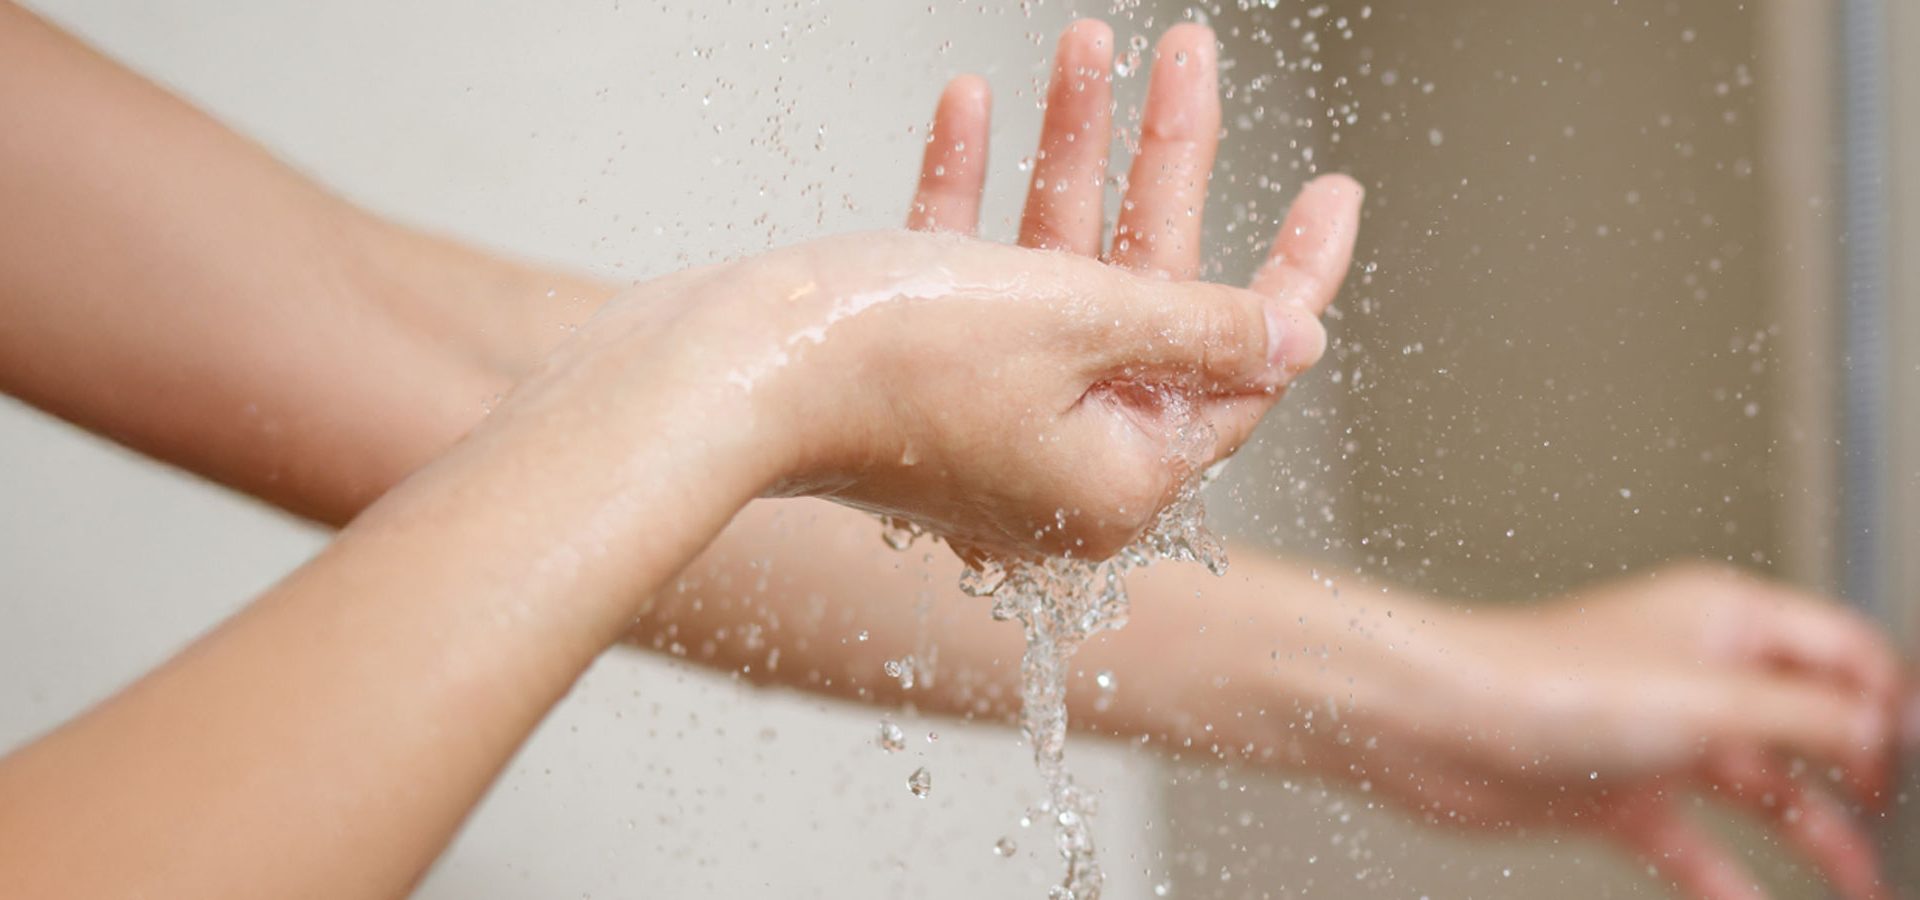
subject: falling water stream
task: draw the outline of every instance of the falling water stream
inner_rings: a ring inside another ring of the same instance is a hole
[[[989,561],[978,563],[963,573],[959,586],[968,595],[991,598],[993,619],[1020,623],[1027,642],[1020,669],[1021,705],[1019,723],[1048,793],[1039,808],[1056,829],[1056,847],[1067,868],[1061,882],[1049,889],[1048,900],[1098,900],[1104,882],[1090,825],[1095,806],[1066,767],[1067,685],[1073,655],[1092,635],[1124,627],[1129,612],[1124,573],[1163,560],[1203,562],[1216,576],[1225,573],[1227,562],[1224,545],[1205,526],[1201,489],[1215,472],[1202,470],[1206,449],[1212,446],[1211,431],[1182,396],[1170,394],[1161,397],[1175,427],[1170,457],[1190,472],[1176,496],[1137,540],[1109,559],[1097,561],[1066,557],[1004,563]],[[899,524],[890,525],[888,543],[901,548]]]

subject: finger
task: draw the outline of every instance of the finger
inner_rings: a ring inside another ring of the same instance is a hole
[[[1261,394],[1231,394],[1206,401],[1201,408],[1202,417],[1210,431],[1212,460],[1224,459],[1234,454],[1252,438],[1260,422],[1284,394],[1286,387],[1317,361],[1324,351],[1326,334],[1318,319],[1301,307],[1292,305],[1282,309],[1283,343],[1287,334],[1293,335],[1298,346],[1283,349],[1281,353],[1279,381],[1276,389]]]
[[[1809,789],[1790,774],[1785,762],[1762,752],[1748,750],[1714,754],[1707,767],[1707,776],[1727,801],[1770,824],[1796,851],[1815,865],[1845,900],[1880,900],[1885,894],[1878,855],[1872,837],[1834,798],[1822,791]]]
[[[1251,440],[1260,422],[1278,401],[1279,391],[1272,395],[1239,395],[1208,401],[1201,410],[1201,420],[1207,428],[1205,450],[1208,454],[1208,464],[1230,457]]]
[[[982,78],[964,74],[948,83],[939,100],[925,150],[919,182],[908,218],[908,228],[923,231],[949,231],[971,234],[977,229],[981,197],[986,175],[987,141],[991,100],[990,89]]]
[[[1834,601],[1781,584],[1744,575],[1722,574],[1718,581],[1727,593],[1747,602],[1732,604],[1706,604],[1703,608],[1725,610],[1725,614],[1741,618],[1728,629],[1742,637],[1737,649],[1768,664],[1813,673],[1882,697],[1898,692],[1902,676],[1898,659],[1882,632],[1858,612]]]
[[[1806,675],[1853,694],[1879,712],[1882,722],[1872,732],[1888,736],[1870,765],[1861,767],[1865,799],[1877,808],[1892,798],[1890,787],[1897,748],[1892,738],[1901,714],[1903,683],[1900,661],[1883,633],[1854,611],[1831,601],[1775,584],[1755,580],[1741,588],[1755,591],[1762,601],[1741,629],[1748,654],[1770,668]]]
[[[1763,900],[1766,896],[1750,873],[1704,828],[1690,820],[1669,800],[1652,799],[1642,807],[1615,816],[1612,823],[1615,839],[1646,860],[1659,876],[1671,883],[1680,894],[1700,900]]]
[[[1887,781],[1886,761],[1892,740],[1891,724],[1875,703],[1792,677],[1744,677],[1720,683],[1717,697],[1703,695],[1693,698],[1708,707],[1697,711],[1708,726],[1710,748],[1764,747],[1837,769],[1842,785],[1863,802],[1871,803]]]
[[[1325,348],[1326,334],[1317,319],[1300,307],[1280,305],[1247,290],[1203,282],[1177,282],[1138,278],[1109,269],[1113,277],[1126,283],[1132,290],[1109,295],[1110,303],[1096,364],[1110,377],[1155,380],[1154,375],[1178,375],[1184,384],[1208,395],[1253,394],[1271,395],[1316,361]]]
[[[1169,30],[1159,42],[1150,80],[1138,154],[1132,163],[1110,257],[1117,265],[1178,280],[1190,280],[1198,275],[1203,207],[1219,138],[1221,116],[1217,82],[1217,53],[1213,32],[1204,26],[1185,22]]]
[[[1063,250],[1084,255],[1096,255],[1100,248],[1103,196],[1111,137],[1111,90],[1113,39],[1111,28],[1099,20],[1084,19],[1074,22],[1060,36],[1039,146],[1020,229],[1019,244],[1027,247]]]
[[[1253,291],[1302,306],[1316,315],[1323,313],[1335,297],[1351,263],[1364,191],[1358,183],[1344,175],[1327,175],[1307,183],[1293,203],[1275,239],[1270,254],[1252,281]]]

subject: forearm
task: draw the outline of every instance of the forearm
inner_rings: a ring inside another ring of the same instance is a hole
[[[9,3],[0,3],[0,153],[0,325],[0,390],[131,446],[305,515],[338,524],[459,437],[564,331],[606,296],[598,285],[519,266],[381,222],[334,197],[213,120]]]
[[[162,669],[82,718],[0,763],[0,879],[23,896],[290,897],[392,897],[407,892],[536,722],[630,619],[634,602],[672,576],[766,479],[752,446],[709,424],[743,421],[697,395],[683,403],[624,403],[618,425],[599,418],[589,430],[524,421],[490,425],[378,503],[311,563]]]
[[[1128,627],[1088,646],[1080,658],[1085,669],[1110,668],[1118,681],[1104,727],[1165,736],[1176,751],[1284,764],[1334,774],[1344,773],[1371,736],[1417,731],[1460,711],[1451,671],[1472,623],[1440,601],[1411,590],[1384,586],[1350,574],[1330,574],[1247,547],[1233,547],[1229,572],[1216,578],[1198,566],[1160,565],[1131,576],[1132,610]]]
[[[1122,737],[1149,736],[1178,748],[1285,761],[1319,769],[1338,769],[1347,756],[1325,726],[1330,718],[1404,728],[1445,713],[1439,669],[1462,624],[1458,615],[1426,597],[1343,579],[1331,585],[1300,566],[1236,547],[1228,575],[1216,578],[1198,566],[1164,564],[1130,574],[1131,614],[1127,627],[1095,638],[1076,657],[1070,696],[1076,726]],[[875,518],[816,500],[756,502],[645,611],[632,637],[635,642],[766,683],[892,705],[910,702],[923,712],[1008,721],[1016,709],[1021,638],[1017,627],[990,619],[988,602],[958,592],[959,563],[947,549],[928,540],[903,553],[883,545]],[[932,664],[932,679],[919,675],[909,690],[885,666],[911,655]],[[1093,681],[1100,671],[1111,672],[1114,689],[1105,695]]]

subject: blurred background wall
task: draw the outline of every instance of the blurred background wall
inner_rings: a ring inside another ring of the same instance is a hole
[[[1200,10],[1224,41],[1227,136],[1209,217],[1213,275],[1236,280],[1250,269],[1289,196],[1312,171],[1351,170],[1371,187],[1360,258],[1335,320],[1333,352],[1214,493],[1214,516],[1228,532],[1290,554],[1478,603],[1519,603],[1676,556],[1730,560],[1823,586],[1831,579],[1828,398],[1832,237],[1824,17],[1819,4],[1590,0],[1453,3],[1280,1]],[[633,279],[824,232],[892,226],[901,218],[932,100],[948,75],[981,71],[998,92],[988,235],[1011,236],[1054,33],[1074,14],[1109,15],[1125,49],[1196,11],[1164,2],[594,4],[403,2],[329,4],[35,0],[30,4],[185,95],[362,204],[500,247]],[[879,713],[740,688],[726,678],[624,652],[608,657],[542,730],[422,892],[426,897],[685,896],[1038,896],[1055,868],[1035,852],[1047,838],[1016,823],[1039,787],[1012,731],[904,716],[913,750],[890,758],[872,746]],[[0,747],[26,740],[149,667],[313,552],[324,535],[9,405],[0,424]],[[1084,782],[1105,788],[1099,831],[1117,896],[1272,897],[1662,896],[1634,865],[1564,834],[1489,841],[1419,827],[1315,780],[1166,766],[1150,754],[1080,738],[1072,752]],[[1787,893],[1812,894],[1795,861],[1750,837],[1753,858]],[[903,780],[919,764],[934,772],[933,798],[914,802]],[[1121,122],[1133,121],[1144,77],[1120,77]],[[1003,834],[1023,845],[1011,861],[989,850]]]
[[[1237,460],[1220,502],[1240,533],[1287,553],[1344,559],[1348,570],[1480,604],[1527,602],[1671,559],[1727,561],[1827,589],[1832,583],[1832,350],[1833,235],[1830,6],[1819,4],[1700,4],[1657,1],[1495,3],[1331,2],[1313,27],[1288,27],[1263,8],[1222,15],[1221,30],[1241,75],[1305,54],[1324,65],[1296,75],[1295,99],[1244,97],[1290,109],[1284,121],[1240,115],[1225,149],[1239,173],[1265,171],[1273,146],[1314,146],[1313,166],[1357,172],[1371,188],[1358,269],[1342,301],[1333,350],[1302,403],[1289,403],[1263,442]],[[1362,795],[1301,778],[1253,779],[1228,769],[1186,769],[1167,788],[1182,897],[1663,896],[1639,864],[1566,833],[1486,838],[1420,827]],[[1786,896],[1819,896],[1797,860],[1729,818],[1753,864]],[[1277,507],[1274,483],[1315,486]]]

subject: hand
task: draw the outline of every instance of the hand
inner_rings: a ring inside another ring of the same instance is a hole
[[[1202,213],[1220,133],[1216,46],[1212,31],[1198,24],[1181,24],[1167,31],[1157,47],[1139,141],[1112,241],[1103,258],[1116,266],[1173,281],[1193,280],[1200,270]],[[1112,125],[1113,34],[1103,22],[1082,19],[1069,26],[1059,40],[1040,142],[1019,235],[1018,245],[1088,256],[1102,255],[1103,201]],[[1363,192],[1354,180],[1336,174],[1307,183],[1278,232],[1266,263],[1254,278],[1251,289],[1275,301],[1295,329],[1321,333],[1307,325],[1330,305],[1350,264]],[[949,83],[937,106],[908,223],[911,229],[975,233],[986,172],[990,96],[984,80],[964,75]]]
[[[1238,447],[1289,379],[1317,359],[1325,340],[1316,320],[1247,290],[1139,277],[1070,256],[990,245],[962,238],[891,233],[830,239],[640,285],[610,302],[501,410],[511,418],[592,415],[615,418],[631,384],[682,383],[721,418],[715,441],[750,450],[767,491],[818,494],[918,521],[957,542],[998,551],[1109,555],[1142,530],[1187,476]]]
[[[1687,810],[1687,794],[1705,794],[1763,820],[1820,869],[1841,896],[1858,900],[1885,896],[1872,839],[1835,791],[1877,811],[1888,799],[1900,674],[1894,653],[1873,627],[1831,602],[1721,567],[1689,565],[1624,579],[1533,610],[1455,621],[1457,638],[1429,672],[1449,701],[1430,696],[1428,710],[1388,728],[1350,771],[1407,801],[1432,820],[1482,827],[1565,826],[1595,831],[1637,853],[1687,894],[1709,900],[1760,896],[1751,876]]]
[[[1291,211],[1251,292],[1183,281],[1198,272],[1200,211],[1218,137],[1215,51],[1211,33],[1198,26],[1175,27],[1160,47],[1141,147],[1109,261],[1152,278],[1073,258],[1097,252],[1110,117],[1111,32],[1098,22],[1080,22],[1065,34],[1021,244],[1069,253],[1044,254],[946,238],[876,235],[826,241],[642,286],[610,304],[590,329],[631,345],[617,351],[586,338],[574,357],[599,355],[617,367],[662,354],[679,357],[668,372],[716,369],[733,387],[752,393],[775,437],[774,493],[817,493],[875,511],[916,520],[964,548],[1104,557],[1138,535],[1194,471],[1236,450],[1290,379],[1319,359],[1326,338],[1316,316],[1331,302],[1350,262],[1361,196],[1358,185],[1339,176],[1314,182]],[[965,76],[949,85],[936,113],[912,225],[922,230],[973,231],[984,174],[988,96],[981,80]]]

